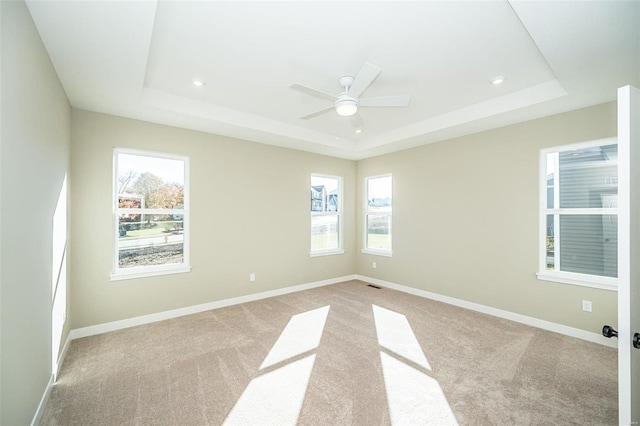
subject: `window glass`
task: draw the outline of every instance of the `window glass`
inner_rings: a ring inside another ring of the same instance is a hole
[[[558,170],[559,178],[559,194],[560,208],[594,208],[607,207],[602,204],[604,195],[611,196],[617,196],[617,145],[596,146],[559,152]]]
[[[612,277],[617,277],[617,215],[560,215],[559,220],[559,241],[561,249],[559,258],[561,271],[564,271]]]
[[[367,217],[367,247],[376,249],[391,250],[391,215],[381,215],[369,214]]]

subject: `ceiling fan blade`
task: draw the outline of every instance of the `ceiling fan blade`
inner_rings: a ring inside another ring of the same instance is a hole
[[[369,86],[375,79],[381,71],[380,68],[372,64],[365,62],[362,68],[358,74],[355,78],[354,81],[349,90],[349,95],[358,98]]]
[[[334,110],[334,105],[327,107],[307,115],[302,117],[299,118],[301,119],[310,119],[320,115],[329,111]]]
[[[400,95],[396,96],[388,96],[365,98],[359,99],[359,105],[362,107],[405,107],[409,105],[410,99],[410,95]]]
[[[328,93],[324,92],[305,86],[298,84],[294,84],[290,86],[290,89],[312,96],[319,98],[328,100],[333,102],[337,99],[337,95],[332,95]]]
[[[350,117],[350,122],[352,126],[356,129],[362,129],[365,124],[364,121],[359,113],[356,113]]]

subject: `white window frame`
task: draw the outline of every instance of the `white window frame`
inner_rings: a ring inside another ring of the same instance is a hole
[[[547,155],[551,153],[601,146],[617,144],[617,138],[608,138],[592,141],[543,149],[540,153],[539,218],[539,262],[537,278],[542,280],[608,290],[617,291],[618,285],[618,278],[563,271],[559,270],[558,256],[554,263],[556,270],[546,270],[546,240],[547,230],[546,217],[553,214],[557,219],[562,215],[618,215],[619,208],[559,208],[559,183],[554,183],[554,208],[547,208]],[[556,237],[555,242],[555,256],[560,250],[559,241]],[[560,167],[556,163],[555,171]]]
[[[309,225],[310,238],[314,238],[311,235],[312,218],[315,216],[336,216],[338,219],[338,248],[332,249],[314,250],[310,250],[310,257],[314,257],[323,256],[343,254],[345,251],[343,248],[343,217],[342,213],[343,207],[343,180],[341,176],[336,176],[319,173],[312,173],[310,177],[310,182],[311,184],[314,177],[324,178],[337,179],[338,183],[338,201],[337,212],[312,211],[310,210],[310,227]]]
[[[189,253],[190,229],[189,161],[188,157],[164,153],[124,148],[114,148],[112,177],[113,181],[112,200],[112,239],[113,243],[112,252],[112,272],[110,276],[111,281],[114,281],[188,272],[191,270]],[[144,210],[144,214],[175,214],[175,210],[169,209],[124,209],[118,207],[118,154],[127,154],[158,158],[183,161],[184,165],[184,209],[179,210],[183,217],[183,264],[152,265],[140,267],[124,268],[119,268],[118,242],[119,236],[119,215],[130,213],[136,214]]]
[[[385,174],[377,175],[365,177],[364,181],[363,214],[363,247],[360,253],[389,257],[393,257],[393,213],[392,215],[394,202],[393,199],[394,188],[393,190],[394,182],[392,173]],[[370,179],[384,178],[385,177],[390,177],[392,182],[391,197],[391,208],[388,214],[390,217],[390,224],[389,237],[392,249],[371,248],[367,246],[368,242],[367,240],[368,232],[368,215],[380,215],[380,212],[370,212],[368,202],[368,190],[369,186],[368,183]]]

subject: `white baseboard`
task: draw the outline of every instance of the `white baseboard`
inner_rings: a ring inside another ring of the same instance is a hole
[[[341,277],[288,287],[254,294],[217,301],[141,316],[71,330],[70,335],[70,339],[75,339],[104,333],[178,317],[202,312],[210,310],[254,301],[282,295],[356,279],[356,275],[350,275]]]
[[[59,374],[65,358],[72,339],[73,339],[71,331],[68,334],[62,349],[59,354],[56,366],[54,373],[54,384]]]
[[[52,374],[41,399],[30,425],[35,426],[39,425],[40,422],[51,393],[54,382],[54,375]]]
[[[426,291],[378,279],[360,275],[356,275],[356,279],[372,284],[445,303],[475,311],[483,313],[557,333],[599,344],[614,348],[617,348],[617,341],[612,339],[608,339],[599,334],[551,322],[503,310],[463,300]]]
[[[52,374],[43,394],[43,395],[32,420],[31,426],[38,426],[42,418],[43,413],[51,394],[53,386],[55,383],[61,367],[63,363],[72,338],[70,332],[67,336],[65,343],[62,350],[59,355],[55,370]]]
[[[369,283],[415,295],[498,317],[550,331],[615,348],[617,348],[617,341],[608,339],[599,334],[495,308],[394,283],[362,275],[356,274],[304,284],[248,295],[151,314],[71,330],[65,343],[58,366],[60,367],[71,340],[151,323],[210,310],[273,297],[319,287],[356,279]]]

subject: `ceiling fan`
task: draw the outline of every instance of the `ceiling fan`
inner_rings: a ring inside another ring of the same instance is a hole
[[[362,68],[355,78],[351,76],[344,76],[340,78],[339,83],[345,90],[337,95],[331,94],[299,84],[294,84],[290,86],[291,89],[322,99],[332,101],[332,105],[321,109],[305,116],[300,119],[308,119],[313,118],[334,109],[338,115],[347,117],[352,116],[357,113],[360,107],[405,107],[409,105],[410,99],[409,95],[386,96],[365,98],[358,97],[370,86],[381,71],[379,67],[369,63],[364,63]],[[361,119],[352,122],[357,126],[361,124]]]

